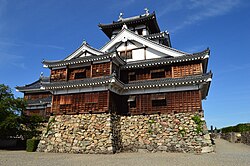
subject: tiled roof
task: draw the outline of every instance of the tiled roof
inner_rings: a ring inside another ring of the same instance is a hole
[[[147,14],[137,16],[128,18],[122,19],[118,21],[113,21],[113,23],[107,24],[100,24],[98,25],[106,35],[110,38],[111,38],[113,30],[115,29],[119,29],[120,28],[125,24],[129,26],[129,25],[142,24],[147,24],[148,28],[150,29],[151,33],[156,33],[160,32],[160,29],[157,22],[156,17],[154,12],[152,13],[147,15]]]
[[[71,56],[76,52],[82,47],[85,46],[89,48],[102,54],[102,53],[104,53],[99,50],[91,46],[85,41],[84,41],[79,48],[78,48],[72,53],[65,58],[63,59],[66,59]]]
[[[195,84],[210,81],[209,79],[213,78],[212,77],[212,73],[206,73],[208,74],[198,75],[188,76],[181,78],[166,78],[147,80],[136,81],[126,84],[125,84],[118,79],[113,76],[114,75],[103,77],[92,78],[88,78],[81,80],[74,80],[66,82],[56,82],[43,84],[44,88],[49,90],[54,89],[59,89],[83,87],[99,86],[104,84],[108,84],[114,81],[119,84],[119,86],[123,89],[133,89],[157,87],[172,86]]]
[[[160,33],[155,33],[144,36],[145,38],[152,39],[161,38],[165,36],[166,35],[168,34],[165,32],[158,32]]]
[[[54,89],[72,88],[79,87],[93,86],[97,85],[106,84],[110,82],[112,77],[112,75],[110,76],[99,77],[93,78],[87,78],[80,80],[72,80],[65,82],[67,81],[61,82],[57,82],[43,83],[42,85],[44,88],[49,90]]]
[[[108,24],[101,24],[101,22],[98,26],[102,28],[114,27],[123,26],[125,24],[127,25],[139,22],[142,22],[146,20],[154,19],[155,17],[155,13],[152,13],[148,15],[143,14],[145,15],[133,16],[135,17],[124,18],[118,21],[113,21],[112,23]]]
[[[160,58],[159,58],[144,60],[130,62],[125,65],[121,67],[122,69],[139,68],[149,66],[163,65],[168,64],[176,63],[180,62],[184,62],[196,60],[201,60],[207,58],[207,55],[211,54],[209,49],[207,49],[203,51],[198,53],[191,54],[187,54],[183,56],[176,57]]]
[[[15,87],[18,91],[23,92],[31,90],[40,90],[41,86],[41,82],[49,82],[50,78],[49,80],[49,77],[45,77],[43,76],[39,78],[40,79],[30,84],[23,86],[19,86]]]
[[[201,75],[198,75],[188,76],[181,78],[166,78],[150,80],[146,80],[136,81],[126,84],[125,85],[124,89],[136,89],[145,88],[170,86],[174,86],[187,85],[200,83],[204,82],[208,82],[211,81],[212,76],[212,72]]]
[[[46,98],[42,98],[34,100],[27,100],[27,104],[30,106],[31,105],[41,105],[49,103],[51,103],[52,99],[52,96],[50,96]]]
[[[80,58],[68,60],[51,61],[43,61],[43,64],[47,67],[51,68],[52,67],[58,67],[70,65],[77,64],[85,63],[95,61],[99,61],[112,58],[117,58],[121,63],[125,63],[125,61],[120,58],[120,57],[117,53],[113,52],[109,52],[111,53],[102,54],[104,55],[92,56],[80,57]],[[115,53],[115,57],[114,55]]]

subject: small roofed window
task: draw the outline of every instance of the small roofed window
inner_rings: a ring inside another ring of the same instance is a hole
[[[120,56],[125,59],[132,59],[132,50],[128,50],[130,51],[122,51],[120,52]]]
[[[81,79],[86,78],[86,71],[82,71],[84,72],[79,72],[75,73],[74,78],[77,79]]]
[[[152,70],[151,73],[151,77],[152,79],[157,78],[165,78],[165,70],[163,69],[159,69],[157,70]]]
[[[166,106],[167,104],[167,102],[164,94],[156,94],[151,96],[152,103],[152,107],[162,106]]]
[[[136,108],[136,97],[134,96],[130,96],[128,100],[129,106],[129,108]]]

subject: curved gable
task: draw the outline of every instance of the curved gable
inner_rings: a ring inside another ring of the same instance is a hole
[[[83,42],[83,43],[80,47],[67,57],[63,60],[70,60],[76,58],[88,56],[95,55],[99,55],[104,54],[101,51],[94,48],[90,46],[85,42]]]
[[[158,53],[159,53],[161,57],[168,57],[168,56],[172,57],[176,57],[185,55],[186,53],[169,47],[162,45],[159,44],[153,41],[139,35],[138,35],[131,31],[125,28],[123,28],[117,35],[100,49],[102,52],[106,52],[113,51],[118,48],[118,46],[117,48],[118,43],[124,43],[128,41],[134,41],[138,43],[139,43],[145,47],[147,47],[150,52],[152,52],[152,55]],[[145,58],[148,59],[150,59],[150,57]],[[153,55],[152,58],[155,58]]]

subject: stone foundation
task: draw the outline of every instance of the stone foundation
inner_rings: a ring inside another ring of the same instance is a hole
[[[158,151],[177,152],[192,152],[199,153],[204,152],[211,147],[210,149],[213,150],[210,138],[208,134],[204,135],[196,132],[196,128],[197,126],[192,119],[194,113],[180,113],[176,114],[154,115],[148,115],[144,116],[142,115],[125,117],[121,117],[121,126],[122,148],[123,151],[147,151],[154,152]]]
[[[116,145],[113,140],[112,128],[111,119],[111,114],[82,114],[80,115],[63,115],[51,116],[48,125],[47,129],[43,133],[40,143],[39,143],[37,151],[42,152],[54,152],[77,153],[115,153],[114,145]]]
[[[78,153],[113,153],[122,151],[143,152],[155,152],[159,151],[172,152],[183,152],[200,153],[213,151],[213,149],[210,138],[208,134],[202,134],[205,132],[197,132],[197,124],[191,119],[196,113],[177,113],[179,114],[149,115],[144,115],[124,116],[108,114],[92,114],[70,115],[60,115],[51,117],[47,128],[43,133],[40,143],[39,143],[37,151],[44,152],[55,152]]]

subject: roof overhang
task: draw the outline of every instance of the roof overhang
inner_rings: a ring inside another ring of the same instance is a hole
[[[128,26],[136,27],[135,26],[143,24],[147,26],[151,34],[152,33],[159,33],[160,31],[160,29],[157,22],[156,18],[155,13],[151,13],[153,14],[146,15],[142,15],[135,17],[123,19],[119,21],[114,21],[113,23],[109,24],[100,24],[98,25],[103,32],[110,38],[112,37],[112,32],[117,29],[122,29],[122,27],[125,23]]]
[[[44,67],[53,68],[63,67],[71,65],[86,64],[90,64],[90,62],[98,62],[98,61],[102,62],[106,60],[110,61],[113,58],[115,58],[119,63],[124,64],[125,64],[125,60],[124,62],[117,54],[118,53],[114,51],[114,52],[107,53],[102,55],[94,56],[81,57],[79,58],[67,60],[53,61],[43,61]]]

